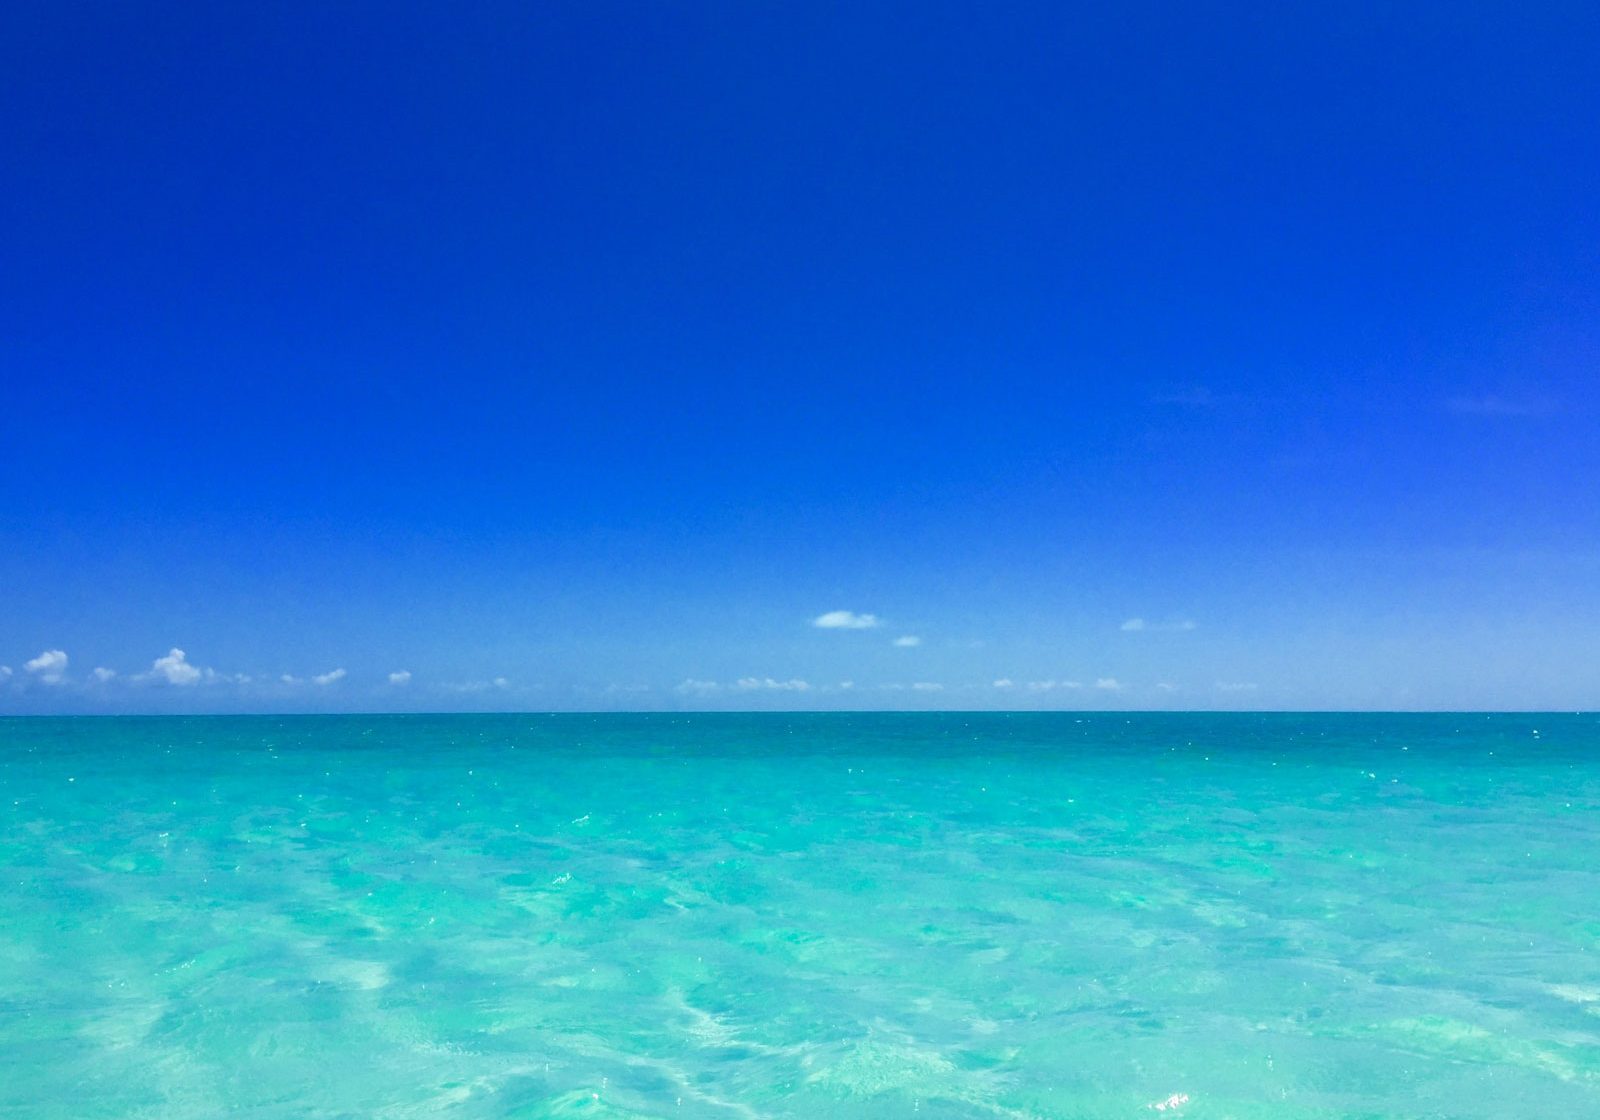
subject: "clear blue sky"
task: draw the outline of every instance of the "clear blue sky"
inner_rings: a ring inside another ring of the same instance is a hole
[[[1600,688],[1600,5],[1575,4],[1255,5],[106,5],[7,3],[0,29],[0,658],[0,711],[774,707],[1596,707]],[[815,626],[834,610],[872,616],[878,626]]]

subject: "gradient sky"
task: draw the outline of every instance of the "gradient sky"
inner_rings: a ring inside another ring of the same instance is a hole
[[[1596,708],[1600,681],[1600,5],[1244,5],[105,5],[6,3],[0,25],[0,659],[0,712],[771,707]]]

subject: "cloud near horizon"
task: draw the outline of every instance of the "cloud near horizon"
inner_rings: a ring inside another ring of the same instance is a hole
[[[61,649],[43,651],[36,657],[24,663],[24,669],[38,678],[41,682],[52,685],[62,683],[69,660],[68,655]]]
[[[388,680],[391,685],[404,685],[410,683],[413,674],[408,670],[399,670],[388,674]]]
[[[811,622],[814,627],[825,629],[849,629],[853,630],[877,628],[882,625],[881,620],[875,615],[868,613],[857,613],[847,610],[833,610],[818,616]]]
[[[798,679],[792,679],[785,681],[776,680],[770,677],[762,678],[747,677],[739,679],[735,684],[735,688],[741,691],[753,691],[762,690],[802,692],[811,690],[812,686],[806,681]]]
[[[915,635],[907,635],[894,639],[892,645],[898,648],[913,648],[921,645],[922,641],[920,637]]]
[[[1150,622],[1141,617],[1132,617],[1122,623],[1119,629],[1124,632],[1170,632],[1191,631],[1197,628],[1197,624],[1192,620],[1185,619],[1171,622],[1159,623]]]
[[[142,676],[148,679],[161,679],[172,685],[187,686],[197,684],[207,672],[189,663],[184,649],[173,647],[166,656],[155,659],[150,670]]]

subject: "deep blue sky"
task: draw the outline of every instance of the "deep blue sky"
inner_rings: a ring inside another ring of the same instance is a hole
[[[1600,679],[1600,5],[1585,4],[1291,5],[84,5],[8,3],[0,16],[0,658],[0,710],[749,707],[1596,707]],[[836,609],[876,616],[877,627],[819,628],[811,620]]]

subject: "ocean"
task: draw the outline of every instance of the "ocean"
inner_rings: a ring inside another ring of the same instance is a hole
[[[11,1118],[827,1118],[1600,1118],[1600,718],[1592,715],[991,713],[57,718],[0,719],[0,1117]]]

